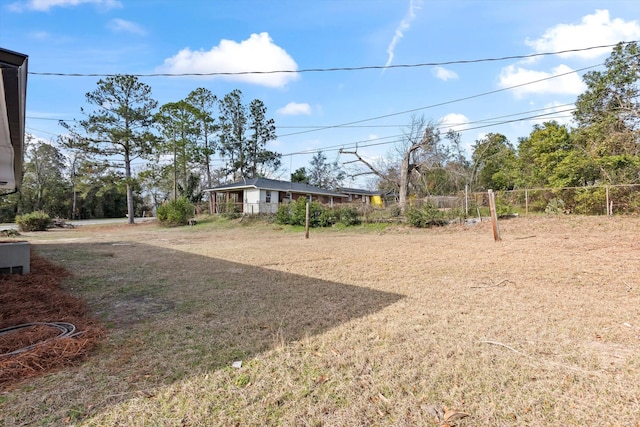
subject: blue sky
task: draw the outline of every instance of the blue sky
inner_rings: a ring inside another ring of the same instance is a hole
[[[55,120],[81,118],[80,107],[87,107],[84,94],[95,89],[99,77],[46,76],[37,73],[106,74],[200,73],[291,70],[296,73],[205,77],[139,77],[150,86],[159,104],[181,100],[193,89],[204,86],[220,97],[239,88],[247,104],[254,98],[262,99],[276,124],[279,137],[270,148],[284,154],[307,152],[284,157],[280,178],[288,179],[290,170],[307,165],[313,153],[323,149],[330,160],[349,161],[353,157],[337,154],[336,147],[351,149],[358,142],[358,153],[372,160],[386,157],[415,114],[438,124],[443,132],[452,127],[461,132],[463,144],[468,148],[486,132],[504,133],[515,146],[518,138],[528,135],[536,121],[531,119],[483,127],[493,123],[547,113],[558,121],[569,123],[567,110],[584,89],[578,70],[603,63],[611,49],[592,50],[534,58],[472,63],[349,71],[298,72],[307,69],[409,65],[505,57],[592,47],[640,39],[639,8],[636,1],[540,0],[497,1],[427,0],[179,0],[4,0],[0,2],[0,47],[29,55],[27,131],[42,139],[55,139],[63,130]],[[507,88],[564,73],[569,74],[513,89]],[[506,89],[487,96],[473,96],[502,89]],[[358,121],[350,127],[339,125]],[[316,131],[313,127],[332,127]]]

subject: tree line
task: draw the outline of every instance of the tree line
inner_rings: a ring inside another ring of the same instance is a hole
[[[418,197],[459,193],[466,186],[472,191],[573,187],[597,185],[640,184],[640,54],[637,42],[618,44],[605,62],[603,71],[588,72],[582,77],[587,89],[577,97],[573,114],[574,127],[552,121],[536,124],[528,136],[519,138],[515,145],[501,133],[489,133],[476,140],[472,147],[471,159],[467,158],[461,148],[460,134],[450,131],[442,135],[435,125],[420,117],[414,117],[402,140],[384,159],[372,163],[355,150],[341,152],[354,156],[357,166],[355,174],[372,175],[381,190],[397,195],[400,207],[404,211],[407,195]]]
[[[202,190],[228,179],[253,178],[271,173],[280,167],[281,155],[266,148],[267,143],[276,138],[274,120],[268,117],[265,104],[256,98],[246,105],[240,90],[234,90],[220,99],[207,88],[199,88],[189,93],[185,99],[160,106],[152,96],[150,86],[129,75],[116,75],[99,80],[96,89],[86,94],[87,108],[81,108],[83,119],[59,123],[67,131],[54,142],[36,141],[28,134],[23,185],[19,194],[3,196],[0,202],[0,221],[11,221],[16,214],[42,210],[53,216],[70,218],[121,217],[126,214],[130,220],[166,200],[184,197],[194,203],[203,199]],[[143,160],[145,167],[135,173],[133,166],[135,160]],[[222,165],[214,168],[213,157],[217,153],[223,161]]]
[[[96,89],[86,94],[87,107],[81,109],[83,119],[61,123],[66,132],[54,142],[35,141],[28,136],[23,183],[20,194],[0,196],[0,222],[13,220],[14,214],[42,210],[53,216],[73,218],[121,217],[126,213],[130,219],[166,200],[182,197],[197,203],[203,200],[203,189],[225,181],[273,175],[281,166],[281,154],[266,149],[267,143],[276,139],[276,125],[263,102],[257,99],[246,104],[239,89],[219,98],[206,88],[197,88],[182,100],[158,106],[148,85],[129,75],[117,75],[99,80]],[[603,70],[588,72],[582,77],[587,88],[576,100],[572,127],[553,121],[536,124],[528,136],[518,138],[515,144],[501,133],[489,133],[475,141],[469,159],[462,147],[460,134],[455,132],[440,133],[435,124],[420,117],[413,117],[402,138],[383,159],[372,161],[356,150],[341,150],[343,155],[351,158],[342,165],[328,161],[325,153],[318,152],[307,166],[292,172],[290,180],[333,189],[340,187],[348,176],[370,175],[372,185],[385,193],[396,195],[402,208],[408,197],[455,194],[467,187],[473,191],[640,183],[640,103],[638,96],[640,77],[640,55],[637,42],[618,44],[607,59]],[[133,162],[140,159],[146,164],[141,170],[134,171]],[[215,166],[214,156],[219,157],[222,163]]]

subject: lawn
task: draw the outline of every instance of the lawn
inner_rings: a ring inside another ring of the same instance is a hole
[[[640,426],[640,219],[631,217],[551,217],[514,218],[500,223],[503,241],[494,243],[490,223],[422,230],[405,227],[312,230],[308,241],[301,231],[264,223],[202,221],[193,227],[166,230],[152,225],[92,226],[25,235],[40,255],[72,272],[62,286],[83,300],[108,331],[102,342],[83,362],[25,382],[0,394],[0,425],[175,426],[446,426],[538,426],[559,425]]]

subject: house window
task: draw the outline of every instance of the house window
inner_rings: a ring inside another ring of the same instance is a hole
[[[266,193],[266,203],[271,203],[271,191],[267,190]]]
[[[311,194],[307,194],[306,197],[307,201],[310,202],[312,201],[312,196]]]

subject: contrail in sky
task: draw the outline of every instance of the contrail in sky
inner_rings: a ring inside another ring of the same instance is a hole
[[[411,22],[415,19],[416,15],[416,11],[419,10],[422,4],[422,0],[410,0],[409,5],[409,9],[407,13],[400,23],[396,30],[393,38],[387,49],[388,57],[385,67],[388,67],[392,63],[394,56],[394,51],[398,43],[403,36],[405,31],[409,30]]]

